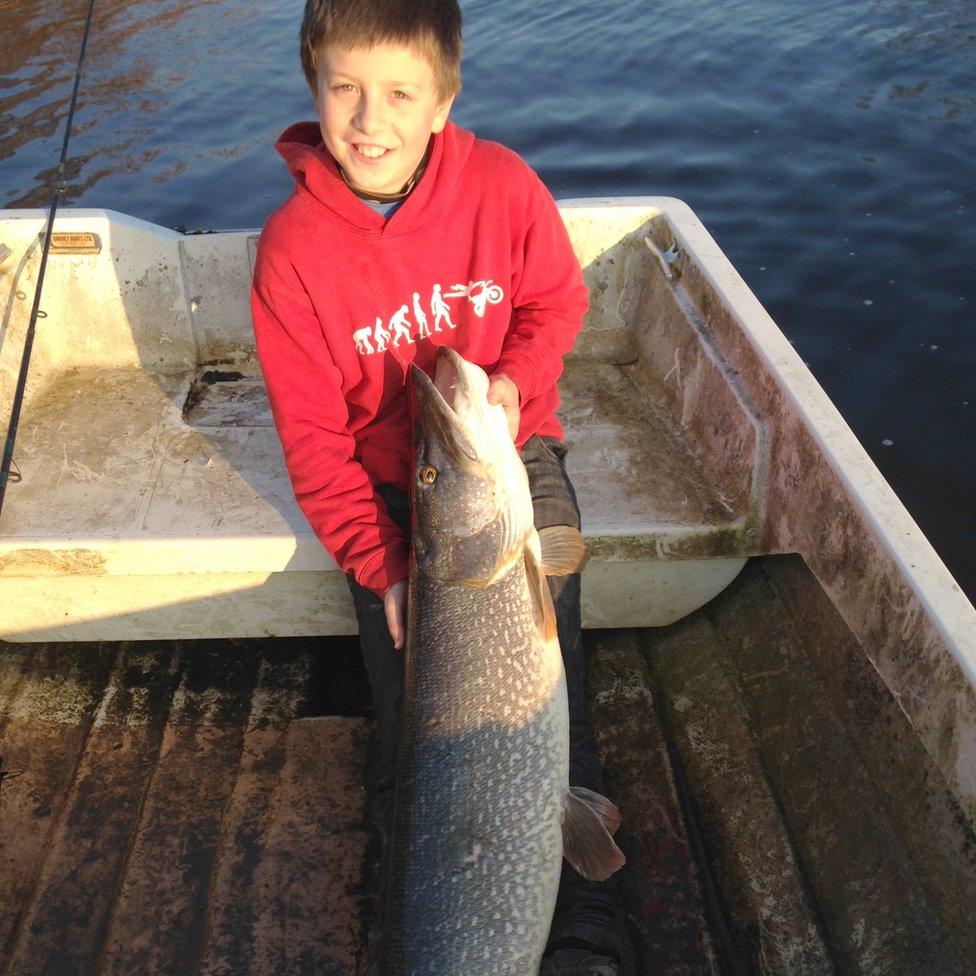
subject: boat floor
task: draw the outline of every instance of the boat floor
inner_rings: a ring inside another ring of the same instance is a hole
[[[110,644],[0,645],[0,970],[4,974],[198,974],[202,976],[361,975],[374,904],[377,845],[363,814],[371,728],[367,686],[353,638]],[[959,815],[907,723],[798,558],[756,559],[724,594],[693,616],[660,631],[587,631],[590,707],[611,794],[620,801],[627,865],[619,877],[637,974],[849,974],[966,976],[976,970],[976,834]]]

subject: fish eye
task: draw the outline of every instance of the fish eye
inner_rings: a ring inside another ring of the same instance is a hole
[[[419,470],[418,478],[419,482],[424,485],[431,485],[436,481],[438,473],[434,467],[426,465]]]

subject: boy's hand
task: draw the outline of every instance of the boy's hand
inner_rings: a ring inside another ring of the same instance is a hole
[[[402,650],[405,642],[406,630],[405,620],[406,616],[407,589],[408,585],[407,580],[401,580],[391,586],[384,595],[383,600],[388,630],[393,640],[395,649]]]
[[[504,373],[491,375],[487,397],[489,404],[501,404],[505,411],[511,438],[514,442],[518,432],[520,421],[520,393],[517,384]]]

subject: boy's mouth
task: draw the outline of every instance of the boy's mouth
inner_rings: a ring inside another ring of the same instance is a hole
[[[375,145],[351,143],[352,148],[357,155],[370,162],[378,160],[383,158],[394,150],[384,147]]]

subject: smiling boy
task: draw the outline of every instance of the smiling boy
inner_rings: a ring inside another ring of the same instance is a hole
[[[313,94],[325,146],[354,192],[373,195],[398,195],[414,175],[426,153],[431,135],[444,130],[455,95],[444,95],[429,63],[410,49],[383,42],[371,48],[351,49],[333,46],[322,51],[317,59]]]
[[[490,374],[489,400],[502,404],[530,478],[537,526],[580,523],[574,494],[566,474],[556,384],[588,303],[580,269],[554,201],[537,176],[516,154],[450,123],[449,112],[460,88],[461,16],[456,0],[307,0],[300,36],[302,64],[318,119],[287,128],[276,145],[295,179],[295,192],[269,219],[259,240],[251,305],[258,351],[295,496],[313,529],[350,581],[378,722],[378,772],[372,799],[374,820],[384,837],[392,805],[396,745],[403,690],[402,654],[409,551],[407,497],[412,435],[405,388],[411,362],[432,373],[437,347],[448,344]],[[557,976],[614,976],[625,945],[617,924],[613,883],[587,883],[566,865],[543,973]],[[600,791],[601,772],[585,714],[578,575],[551,580],[570,701],[572,784]]]

